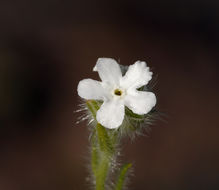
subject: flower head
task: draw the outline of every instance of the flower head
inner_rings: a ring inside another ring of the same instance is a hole
[[[93,69],[93,71],[97,71],[102,81],[98,81],[91,79],[85,79],[80,81],[78,85],[78,92],[79,96],[85,99],[90,100],[97,100],[104,101],[100,108],[97,112],[96,117],[97,122],[98,122],[105,127],[111,129],[118,128],[122,123],[124,119],[125,113],[125,106],[129,108],[132,112],[139,115],[143,115],[149,113],[156,103],[156,98],[154,93],[146,91],[138,91],[139,88],[148,84],[152,77],[152,73],[147,66],[145,62],[138,61],[128,67],[128,70],[123,77],[119,64],[113,59],[109,58],[98,58],[96,65]]]

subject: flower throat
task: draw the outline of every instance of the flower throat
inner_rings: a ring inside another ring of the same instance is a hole
[[[118,89],[115,89],[114,94],[118,96],[121,96],[122,95],[122,91]]]

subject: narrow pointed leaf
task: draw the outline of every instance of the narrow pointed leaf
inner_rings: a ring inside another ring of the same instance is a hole
[[[131,168],[132,164],[130,163],[126,164],[124,164],[121,169],[118,177],[117,182],[115,186],[115,190],[122,190],[122,189],[124,185],[125,179],[126,179],[128,170]]]

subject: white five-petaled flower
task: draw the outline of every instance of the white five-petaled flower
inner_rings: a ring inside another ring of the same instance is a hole
[[[110,129],[117,128],[122,124],[125,114],[125,106],[126,106],[135,113],[139,115],[147,114],[154,107],[156,103],[156,98],[153,92],[142,91],[136,90],[145,85],[151,80],[152,76],[152,71],[151,73],[145,62],[138,61],[131,65],[129,67],[127,71],[123,77],[119,64],[113,59],[109,58],[99,58],[93,70],[98,72],[102,82],[91,79],[85,79],[80,81],[78,85],[78,92],[79,96],[85,99],[90,100],[102,100],[103,102],[100,108],[97,112],[96,119],[99,123],[105,127]]]

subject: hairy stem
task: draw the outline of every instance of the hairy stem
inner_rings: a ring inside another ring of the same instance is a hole
[[[91,138],[91,168],[95,183],[95,189],[98,190],[106,190],[107,186],[107,184],[109,184],[110,179],[108,179],[108,175],[112,169],[112,165],[113,158],[116,158],[116,148],[119,141],[118,131],[114,130],[116,131],[109,130],[104,127],[99,123],[98,122],[96,126],[93,130]],[[121,169],[119,172],[118,177],[116,184],[114,188],[116,190],[122,190],[127,172],[128,170],[131,166],[131,164],[125,164]],[[99,102],[97,102],[93,100],[90,100],[86,102],[87,106],[91,113],[94,119],[96,120],[96,113],[100,106]],[[116,164],[115,162],[114,165]]]
[[[122,190],[122,189],[124,185],[125,179],[127,175],[128,170],[131,168],[132,164],[130,163],[126,164],[124,164],[121,169],[118,177],[117,182],[115,186],[115,190]]]
[[[110,164],[109,159],[106,155],[102,155],[101,158],[101,160],[98,167],[96,174],[96,190],[105,190],[106,185],[105,184],[109,168]]]
[[[97,173],[97,170],[99,159],[98,147],[96,142],[95,140],[96,134],[94,134],[91,139],[91,165],[94,176],[96,177]]]
[[[97,135],[97,141],[99,148],[99,153],[100,161],[96,171],[96,190],[105,190],[105,184],[110,167],[111,163],[111,158],[113,154],[113,145],[112,145],[106,129],[101,125],[98,123],[96,127]]]

